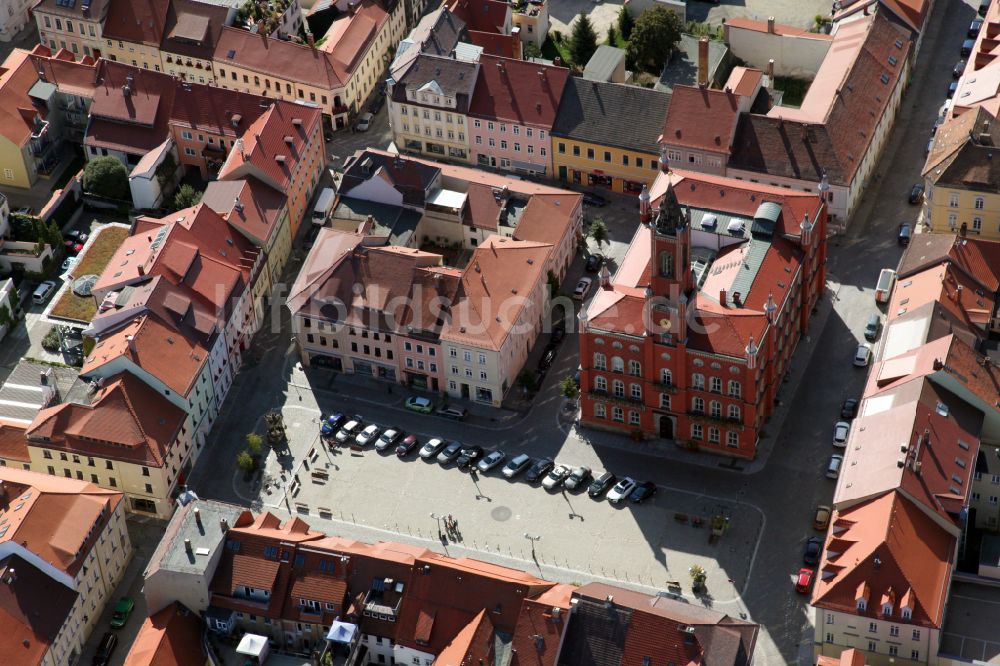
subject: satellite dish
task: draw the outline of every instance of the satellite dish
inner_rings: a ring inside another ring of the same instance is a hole
[[[666,331],[670,330],[671,326],[671,322],[669,318],[664,318],[660,320],[659,325]]]

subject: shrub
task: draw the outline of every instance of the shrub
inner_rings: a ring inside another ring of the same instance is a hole
[[[122,200],[129,194],[128,173],[124,164],[115,157],[108,156],[95,158],[87,163],[84,172],[83,186],[85,191],[100,196],[112,199]]]

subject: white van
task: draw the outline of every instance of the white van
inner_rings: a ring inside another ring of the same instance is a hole
[[[317,199],[312,214],[311,220],[314,225],[323,226],[327,221],[336,198],[335,191],[331,188],[324,188]]]
[[[32,296],[33,303],[41,305],[45,303],[55,290],[56,286],[55,282],[49,281],[45,281],[38,285]]]
[[[876,287],[875,296],[876,302],[885,303],[889,302],[896,277],[896,271],[885,267],[880,273]]]

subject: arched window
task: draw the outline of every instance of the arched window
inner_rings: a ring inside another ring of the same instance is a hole
[[[704,375],[697,373],[692,373],[692,388],[704,390],[705,386]]]
[[[661,277],[671,278],[674,277],[674,257],[672,253],[667,251],[662,251],[659,256],[660,262],[660,273]]]
[[[598,352],[594,354],[593,361],[594,368],[600,370],[606,370],[606,356],[602,353]]]
[[[641,365],[639,361],[633,360],[629,360],[629,374],[633,376],[641,376]]]
[[[640,419],[640,415],[638,411],[629,411],[629,424],[632,425],[639,426],[641,423]]]
[[[709,427],[709,442],[715,444],[720,444],[720,432],[718,428],[714,427]]]
[[[613,394],[617,397],[624,397],[625,391],[625,386],[623,381],[619,380],[614,380],[612,385],[613,387]]]
[[[662,393],[660,396],[660,407],[663,409],[671,409],[671,398],[670,394],[666,393]]]
[[[606,379],[602,376],[595,376],[595,390],[603,392],[607,392],[607,383]]]
[[[728,392],[729,396],[737,398],[741,398],[741,385],[739,381],[733,380],[729,380],[728,385]]]
[[[692,400],[692,411],[699,414],[704,414],[704,399],[700,397],[695,396]]]
[[[615,355],[612,359],[612,372],[623,373],[624,371],[624,363],[622,358]]]
[[[636,383],[632,383],[630,386],[630,395],[632,399],[637,400],[642,400],[642,389],[640,384]]]
[[[624,422],[624,410],[618,406],[613,406],[613,420],[617,422]]]
[[[741,410],[739,406],[735,405],[730,405],[728,408],[728,416],[730,420],[739,421],[741,420]]]
[[[710,402],[710,415],[714,418],[721,418],[721,403],[714,400]]]
[[[672,374],[671,370],[667,368],[662,368],[660,374],[660,380],[662,385],[668,386],[672,386]]]
[[[606,418],[606,406],[602,403],[596,403],[594,407],[594,413],[596,418],[600,418],[602,419]]]

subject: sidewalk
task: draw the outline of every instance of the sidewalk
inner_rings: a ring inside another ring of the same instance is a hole
[[[569,435],[589,445],[606,448],[615,448],[635,453],[718,469],[730,470],[750,475],[760,472],[766,465],[786,419],[793,406],[791,396],[795,395],[817,346],[820,336],[833,309],[836,297],[842,285],[829,276],[824,296],[819,302],[810,323],[810,333],[805,335],[799,342],[790,362],[787,374],[788,379],[779,390],[780,401],[774,412],[761,429],[767,433],[758,442],[756,459],[750,461],[722,456],[712,453],[682,449],[671,441],[656,439],[634,442],[624,435],[589,428],[583,429],[578,425],[578,411],[568,413],[564,411],[560,413],[560,420],[570,426]]]

